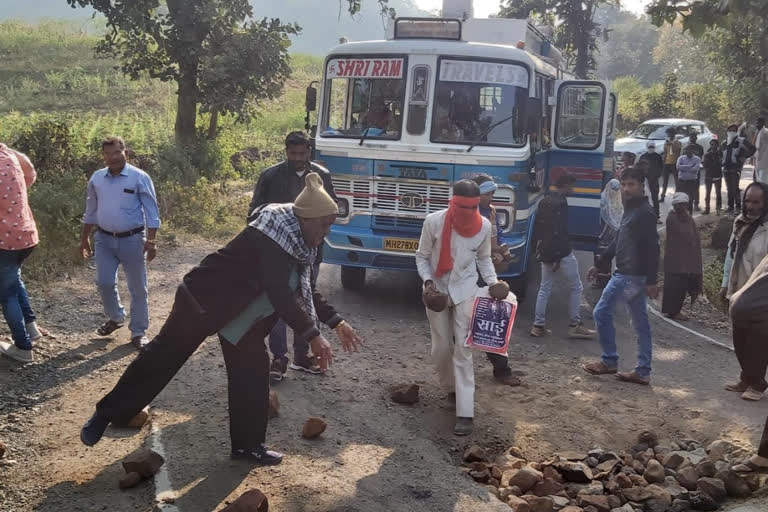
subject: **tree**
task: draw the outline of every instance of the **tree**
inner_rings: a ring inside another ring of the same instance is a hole
[[[298,33],[300,27],[275,20],[254,21],[251,6],[247,0],[153,0],[133,0],[129,2],[114,2],[110,0],[66,0],[72,6],[90,6],[105,16],[108,31],[97,46],[97,53],[119,57],[124,73],[135,79],[144,74],[166,81],[175,80],[178,85],[177,111],[175,132],[180,144],[191,144],[195,137],[198,105],[213,113],[236,113],[240,119],[247,119],[261,100],[275,98],[289,73],[288,58],[289,35]],[[227,80],[232,80],[220,98],[213,91]]]
[[[643,85],[648,85],[662,79],[660,68],[653,60],[653,51],[659,39],[659,30],[645,17],[638,17],[632,13],[613,6],[606,6],[598,9],[594,20],[604,27],[611,27],[610,38],[598,42],[599,53],[597,57],[597,76],[603,79],[613,80],[617,77],[635,76]]]
[[[595,20],[596,11],[599,6],[605,4],[618,4],[618,0],[505,0],[499,13],[499,17],[524,19],[532,16],[543,22],[550,24],[555,28],[555,43],[573,63],[573,71],[577,78],[588,78],[590,74],[596,67],[595,54],[597,50],[597,38],[601,36],[607,37],[608,31],[602,28]]]
[[[768,2],[761,0],[653,0],[646,10],[659,27],[665,23],[672,24],[681,19],[683,28],[697,38],[710,37],[713,33],[720,38],[719,52],[723,66],[729,66],[727,60],[733,61],[733,50],[742,56],[742,62],[737,66],[726,67],[731,83],[750,81],[755,82],[754,95],[758,99],[762,113],[768,113],[768,28],[765,22],[768,17]],[[754,80],[755,75],[760,78]]]

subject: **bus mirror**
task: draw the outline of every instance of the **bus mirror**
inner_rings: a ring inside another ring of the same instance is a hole
[[[315,111],[317,107],[317,89],[311,84],[306,88],[305,103],[306,111],[309,112]]]

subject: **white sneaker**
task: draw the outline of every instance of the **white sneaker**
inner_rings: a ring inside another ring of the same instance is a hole
[[[5,342],[0,342],[0,353],[10,358],[20,362],[25,363],[33,362],[33,350],[24,350],[20,349],[13,344]]]
[[[34,341],[39,339],[43,337],[43,335],[38,328],[36,322],[31,322],[26,325],[26,329],[29,335],[31,340]]]

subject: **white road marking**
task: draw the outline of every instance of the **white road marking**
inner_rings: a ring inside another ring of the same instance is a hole
[[[648,304],[648,310],[652,313],[666,322],[679,328],[687,332],[702,338],[710,342],[711,343],[734,352],[734,348],[716,340],[708,336],[698,332],[679,323],[665,316],[660,312]]]
[[[167,503],[162,500],[168,498],[177,498],[172,487],[168,471],[168,464],[165,449],[162,443],[160,430],[153,422],[150,437],[151,445],[151,449],[163,457],[166,461],[154,476],[155,492],[155,500],[159,510],[167,512],[179,512],[179,508],[173,503]]]

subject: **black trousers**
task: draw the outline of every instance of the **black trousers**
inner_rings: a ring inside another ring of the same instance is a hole
[[[764,458],[768,458],[768,417],[767,417],[762,434],[758,450],[758,455]]]
[[[177,291],[172,311],[158,334],[127,368],[115,386],[96,406],[97,412],[114,423],[125,423],[137,414],[159,394],[211,331],[205,315],[201,315],[182,288]],[[276,321],[276,314],[255,325],[235,346],[220,338],[228,377],[230,433],[233,450],[254,448],[265,441],[268,413],[269,377],[269,359],[264,340]]]
[[[705,211],[710,211],[710,203],[711,191],[714,185],[716,199],[716,210],[720,211],[722,207],[722,192],[721,190],[722,178],[717,178],[713,179],[709,178],[705,178],[705,185],[706,189],[705,196]]]
[[[647,181],[648,185],[653,206],[654,210],[658,219],[660,215],[659,204],[659,176],[653,177],[648,176]]]
[[[762,392],[768,389],[768,383],[765,378],[768,361],[768,339],[765,335],[766,327],[765,322],[748,324],[733,322],[733,342],[736,355],[741,368],[741,381],[756,390]]]
[[[672,316],[678,314],[682,309],[686,298],[690,295],[692,305],[695,301],[702,290],[702,274],[665,273],[664,282],[662,304],[662,313]]]
[[[695,192],[698,188],[698,182],[695,180],[686,180],[678,179],[676,186],[676,192],[682,192],[688,195],[689,199],[688,204],[688,209],[691,214],[693,210],[694,197]]]
[[[741,200],[739,186],[740,172],[728,172],[724,174],[727,191],[728,209],[741,209]]]
[[[700,193],[701,175],[701,171],[699,171],[697,175],[696,184],[693,200],[693,204],[697,207],[699,207],[700,199]]]
[[[669,181],[669,177],[672,176],[674,181],[675,190],[677,190],[677,170],[675,164],[665,164],[664,167],[663,174],[662,197],[666,195]]]

